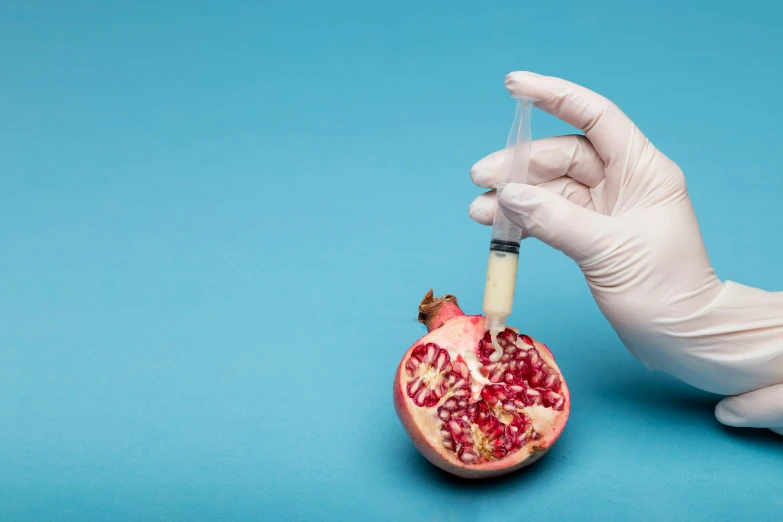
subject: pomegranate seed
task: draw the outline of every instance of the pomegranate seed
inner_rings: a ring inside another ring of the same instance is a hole
[[[543,402],[545,406],[549,406],[556,410],[561,410],[564,404],[564,397],[561,395],[553,391],[549,391],[544,394],[543,398]]]
[[[456,362],[454,367],[457,374],[461,375],[463,379],[468,379],[469,373],[469,369],[466,363],[462,359],[460,355]]]
[[[466,464],[470,464],[478,460],[478,456],[470,449],[462,449],[459,454],[459,459]]]
[[[541,394],[538,390],[530,389],[526,389],[525,393],[527,397],[527,401],[528,405],[541,404],[542,399]]]
[[[450,362],[450,358],[448,354],[445,350],[441,350],[438,356],[437,361],[437,366],[440,370],[444,370],[449,363]]]
[[[481,397],[488,403],[492,405],[496,404],[498,402],[497,397],[495,397],[493,393],[490,391],[488,387],[484,387],[481,391]]]
[[[531,386],[540,387],[544,380],[545,376],[543,372],[539,370],[540,371],[537,371],[530,377],[529,382]]]
[[[459,398],[468,397],[470,394],[469,390],[465,388],[461,388],[454,391],[453,396]]]

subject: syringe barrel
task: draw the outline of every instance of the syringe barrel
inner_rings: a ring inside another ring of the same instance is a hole
[[[507,218],[500,207],[496,205],[491,234],[490,250],[503,251],[513,253],[518,253],[521,240],[521,229]],[[506,184],[496,186],[497,196],[499,198]]]
[[[498,324],[502,323],[512,312],[513,300],[518,264],[519,249],[521,240],[521,229],[509,221],[498,205],[496,209],[493,225],[484,295],[483,311],[487,317],[493,316]],[[497,191],[502,194],[503,186],[499,186]]]

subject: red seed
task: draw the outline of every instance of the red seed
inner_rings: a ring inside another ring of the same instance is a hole
[[[489,387],[484,387],[481,391],[481,397],[488,403],[492,405],[496,404],[498,401],[497,397],[493,394]]]
[[[437,358],[437,366],[440,370],[444,370],[449,363],[450,362],[450,358],[448,354],[445,350],[441,350]]]
[[[537,371],[530,377],[529,381],[530,385],[536,387],[540,387],[544,381],[545,377],[544,373],[539,370],[540,371]]]
[[[462,449],[459,454],[459,459],[463,462],[467,464],[471,464],[477,460],[478,460],[478,456],[470,449]]]

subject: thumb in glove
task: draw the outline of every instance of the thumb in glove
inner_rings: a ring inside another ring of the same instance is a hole
[[[580,264],[593,256],[599,256],[606,247],[611,218],[597,213],[543,188],[530,185],[510,183],[502,191],[497,202],[507,218],[522,228],[525,234],[535,238],[562,252]]]
[[[778,384],[743,394],[726,398],[717,404],[715,414],[718,420],[723,424],[736,427],[769,428],[773,432],[783,435],[783,384]]]

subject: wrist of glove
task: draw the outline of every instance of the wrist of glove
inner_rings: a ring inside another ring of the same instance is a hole
[[[690,316],[656,325],[643,333],[638,331],[626,335],[619,333],[629,351],[649,368],[663,371],[695,387],[708,391],[729,396],[717,405],[715,415],[722,424],[739,427],[768,428],[783,435],[783,295],[744,286],[729,281],[724,283],[716,299],[704,309]]]
[[[723,283],[715,298],[702,309],[688,316],[667,318],[626,332],[626,325],[614,325],[628,349],[649,368],[664,371],[693,386],[716,394],[733,395],[744,393],[783,382],[783,296],[728,281]]]

